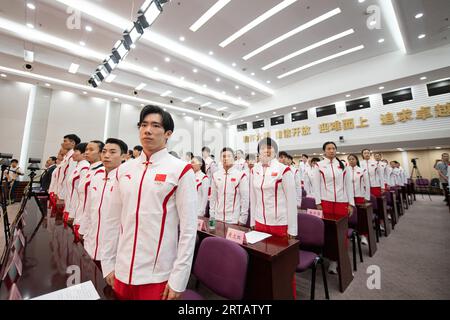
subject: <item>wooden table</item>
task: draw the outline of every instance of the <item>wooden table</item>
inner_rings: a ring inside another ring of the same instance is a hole
[[[373,208],[371,203],[364,204],[356,204],[357,209],[358,221],[357,230],[359,234],[367,235],[369,252],[369,256],[372,257],[377,250],[376,239],[375,232],[373,226]]]
[[[293,292],[292,283],[299,260],[299,241],[272,236],[264,240],[253,244],[246,244],[242,245],[249,255],[249,266],[247,276],[247,282],[244,295],[244,299],[249,300],[256,300],[293,299]],[[229,227],[245,231],[250,231],[250,229],[240,226],[227,224],[216,220],[216,226],[214,230],[209,230],[207,226],[207,231],[198,231],[200,241],[207,237],[212,236],[226,238],[226,234]],[[205,223],[208,227],[208,218],[202,217]]]
[[[80,243],[74,243],[74,238],[71,228],[64,227],[62,215],[45,210],[42,214],[36,202],[31,199],[27,203],[24,218],[26,223],[22,230],[26,240],[26,245],[18,251],[23,264],[23,272],[20,277],[13,269],[1,284],[0,291],[0,299],[8,299],[12,283],[15,282],[23,298],[32,298],[58,290],[67,288],[67,282],[72,283],[69,278],[73,273],[67,273],[68,267],[79,268],[80,273],[80,283],[91,280],[96,288],[98,293],[102,299],[114,299],[113,291],[106,283],[101,272],[88,255]],[[13,254],[16,249],[9,246],[5,261]],[[4,274],[5,262],[2,266],[0,274]],[[44,206],[46,209],[46,201],[44,200]]]
[[[387,202],[386,198],[383,194],[381,197],[377,197],[378,213],[380,221],[381,220],[383,220],[385,232],[385,236],[388,237],[391,231],[391,225],[389,222],[387,211]]]
[[[352,271],[346,243],[347,242],[348,218],[344,217],[339,220],[335,220],[323,219],[325,227],[325,241],[323,255],[329,259],[337,262],[338,266],[339,288],[341,292],[344,292],[353,279]]]

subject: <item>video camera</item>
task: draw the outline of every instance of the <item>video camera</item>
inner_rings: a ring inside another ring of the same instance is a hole
[[[0,164],[3,168],[3,166],[8,167],[10,166],[10,159],[14,158],[13,157],[13,154],[1,153],[0,154]]]
[[[415,167],[416,165],[417,167],[417,162],[418,158],[415,158],[411,159],[411,161]]]
[[[29,158],[28,163],[30,164],[28,168],[28,170],[32,171],[36,171],[40,170],[39,164],[41,163],[41,159],[37,158]]]

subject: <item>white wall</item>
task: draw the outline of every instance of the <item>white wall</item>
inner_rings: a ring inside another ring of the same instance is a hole
[[[95,139],[103,141],[106,111],[106,101],[102,99],[94,98],[86,96],[78,95],[65,91],[53,90],[48,121],[48,127],[45,141],[46,141],[43,155],[43,159],[49,156],[56,155],[59,149],[64,135],[74,133],[78,135],[83,143]]]
[[[14,157],[20,160],[20,154],[26,116],[29,96],[32,85],[24,83],[5,80],[0,80],[0,153],[12,153]]]
[[[270,126],[270,119],[266,119],[264,128],[253,130],[251,122],[247,124],[249,130],[238,133],[235,125],[230,127],[230,137],[235,137],[235,145],[239,148],[245,149],[249,152],[256,152],[256,141],[249,144],[244,144],[244,136],[262,134],[271,130],[271,137],[276,138],[276,131],[306,126],[311,126],[311,134],[287,139],[277,139],[281,148],[285,150],[303,150],[321,147],[322,143],[326,141],[339,141],[339,136],[344,136],[345,141],[342,145],[348,146],[357,145],[369,145],[375,143],[380,143],[396,141],[407,141],[450,137],[450,117],[435,117],[424,120],[417,120],[415,111],[422,106],[431,107],[432,114],[435,115],[434,108],[435,104],[445,104],[450,102],[450,94],[428,97],[425,83],[411,87],[414,100],[391,104],[383,105],[381,93],[370,95],[371,108],[367,109],[317,118],[315,108],[308,109],[309,119],[291,123],[291,114],[285,114],[285,125]],[[369,128],[357,128],[350,130],[333,131],[329,133],[320,133],[319,127],[320,123],[353,118],[356,126],[361,116],[368,119]],[[410,108],[413,112],[413,120],[403,123],[398,122],[392,125],[381,125],[380,114],[393,113],[397,120],[397,112]]]

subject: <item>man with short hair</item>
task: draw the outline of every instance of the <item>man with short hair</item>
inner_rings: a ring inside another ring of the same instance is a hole
[[[49,189],[51,182],[53,171],[55,171],[57,158],[54,156],[52,156],[47,159],[45,166],[46,167],[45,171],[42,175],[40,180],[41,188],[47,192],[49,191]]]
[[[18,165],[18,160],[16,159],[11,159],[11,164],[6,173],[6,176],[9,183],[10,188],[9,195],[10,202],[12,205],[15,201],[15,190],[18,183],[17,179],[19,175],[20,176],[24,175],[24,174],[21,170]]]
[[[360,163],[360,167],[368,172],[369,178],[370,193],[376,197],[380,197],[385,187],[384,178],[384,174],[381,165],[376,161],[371,159],[371,151],[368,149],[363,149],[361,152],[363,159]]]
[[[105,205],[105,215],[103,235],[102,270],[108,284],[112,286],[118,299],[137,299],[166,300],[179,299],[189,281],[197,231],[197,197],[195,177],[191,165],[170,155],[167,150],[167,143],[174,130],[174,123],[171,115],[159,107],[148,105],[141,110],[138,126],[143,151],[140,156],[121,165],[117,170],[113,185],[106,192],[111,192]]]
[[[221,155],[221,160],[223,167],[213,174],[211,190],[210,211],[210,216],[215,217],[215,219],[226,223],[243,225],[247,224],[249,204],[249,182],[246,173],[240,170],[235,166],[234,155],[234,151],[230,148],[222,148]]]
[[[139,145],[138,145],[134,147],[133,150],[133,158],[138,158],[140,156],[143,149],[143,147]]]
[[[67,186],[66,181],[76,167],[77,162],[72,159],[74,151],[75,146],[81,142],[80,138],[75,134],[68,134],[63,137],[63,142],[61,143],[61,147],[66,153],[60,165],[60,170],[58,179],[57,184],[57,192],[56,194],[61,204],[67,203],[68,202],[66,198],[68,194],[68,190]]]
[[[86,232],[84,236],[84,246],[87,252],[101,270],[101,264],[103,249],[103,234],[105,225],[105,216],[108,214],[103,204],[108,203],[109,199],[113,192],[109,192],[113,185],[116,174],[117,168],[121,165],[127,154],[128,146],[121,140],[113,138],[106,139],[101,155],[103,166],[103,170],[96,172],[90,181],[88,195],[88,207],[85,212],[86,218]]]
[[[439,176],[439,179],[441,183],[442,188],[444,192],[444,201],[447,202],[448,200],[448,177],[447,179],[448,168],[450,164],[449,158],[449,154],[444,152],[441,156],[441,161],[436,164],[435,169],[436,169]]]
[[[246,163],[245,160],[245,155],[243,151],[241,150],[237,150],[236,153],[236,157],[235,166],[239,171],[243,171],[245,168]]]

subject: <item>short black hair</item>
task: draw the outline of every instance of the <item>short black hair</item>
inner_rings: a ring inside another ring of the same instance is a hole
[[[302,154],[302,157],[306,157],[308,159],[309,158],[308,155],[304,154]]]
[[[143,148],[142,146],[138,145],[134,147],[133,150],[139,150],[137,151],[142,152]]]
[[[92,143],[96,143],[98,145],[100,153],[102,151],[104,147],[104,143],[102,141],[98,140],[93,140],[89,142]]]
[[[205,146],[202,148],[202,152],[207,151],[205,152],[211,153],[211,151],[209,147]]]
[[[361,155],[365,152],[363,151],[367,151],[366,150],[370,152],[371,154],[371,150],[366,148],[365,148],[361,150]]]
[[[17,159],[13,159],[12,158],[11,163],[18,163],[18,160]]]
[[[172,151],[171,151],[168,153],[175,157],[179,159],[179,157],[177,153],[178,152]]]
[[[314,157],[311,159],[311,163],[313,162],[317,162],[316,163],[321,161],[320,158]]]
[[[260,149],[262,146],[266,146],[273,147],[275,150],[275,154],[278,154],[278,144],[272,139],[268,137],[266,137],[259,141],[257,148],[257,152],[259,155]]]
[[[57,161],[57,157],[53,156],[51,156],[48,158],[55,162]]]
[[[119,139],[113,138],[108,138],[105,143],[106,144],[115,144],[119,146],[121,151],[121,155],[126,154],[128,150],[128,145],[123,141]]]
[[[287,157],[288,159],[293,161],[293,157],[292,156],[288,154]]]
[[[194,154],[191,152],[186,152],[186,155],[188,155],[192,161],[193,157],[194,159]]]
[[[86,148],[88,143],[80,143],[76,145],[74,149],[75,150],[81,151],[79,152],[83,154],[84,153],[85,153]]]
[[[322,148],[324,152],[325,150],[327,145],[332,144],[334,145],[337,150],[337,147],[335,143],[331,141],[328,141],[324,143]]]
[[[133,150],[128,150],[128,154],[129,156],[133,156]]]
[[[254,154],[247,154],[245,158],[246,161],[252,160],[256,160],[256,155]]]
[[[289,158],[289,157],[288,153],[284,151],[280,151],[278,155],[278,157],[284,157]]]
[[[75,145],[78,145],[81,141],[81,139],[75,134],[68,134],[63,137],[64,139],[68,139],[75,143]]]
[[[235,154],[233,149],[229,147],[224,147],[221,151],[220,153],[221,155],[225,152],[231,152],[233,156],[233,158]]]
[[[147,115],[151,114],[155,114],[155,113],[160,115],[162,120],[162,125],[164,129],[165,132],[170,131],[174,132],[174,122],[172,117],[171,114],[159,107],[154,105],[146,105],[141,111],[138,126],[140,126],[144,120]]]

